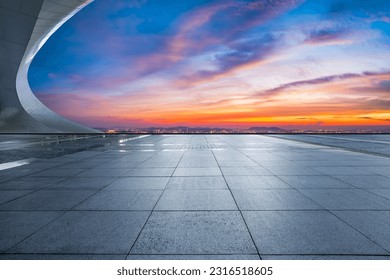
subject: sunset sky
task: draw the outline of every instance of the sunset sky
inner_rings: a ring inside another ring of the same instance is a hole
[[[203,1],[197,0],[175,1],[167,0],[123,1],[96,0],[68,21],[52,36],[33,61],[29,74],[29,80],[33,91],[41,101],[54,111],[68,118],[93,127],[124,128],[183,125],[187,126],[236,127],[267,126],[292,127],[326,127],[366,125],[379,126],[390,126],[390,0],[325,0]]]

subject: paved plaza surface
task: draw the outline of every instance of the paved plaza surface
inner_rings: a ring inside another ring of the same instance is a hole
[[[92,138],[93,145],[85,149],[45,158],[34,157],[28,164],[0,170],[0,259],[390,259],[390,135],[377,137],[349,135],[341,139],[331,136],[309,141],[310,136],[250,135],[151,135],[140,138],[123,136],[116,138]],[[0,153],[6,150],[4,143],[0,143]]]

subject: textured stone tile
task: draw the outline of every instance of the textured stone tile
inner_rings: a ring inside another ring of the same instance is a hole
[[[128,172],[124,174],[124,176],[145,177],[152,177],[156,176],[158,177],[171,176],[174,170],[174,168],[135,168],[137,169],[133,169]]]
[[[127,258],[127,260],[260,260],[259,256],[254,254],[252,255],[132,255],[130,254]]]
[[[2,204],[10,201],[25,195],[31,192],[31,190],[0,190],[0,204]]]
[[[231,189],[240,189],[244,190],[255,189],[275,189],[284,188],[291,189],[291,187],[280,179],[275,176],[226,176],[225,178],[228,184]]]
[[[388,254],[385,250],[346,224],[330,213],[325,211],[250,211],[242,213],[261,255],[266,254],[354,254],[358,255],[363,254]]]
[[[390,201],[383,198],[377,196],[366,191],[358,189],[300,189],[300,191],[325,208],[331,210],[376,210],[374,209],[390,210]]]
[[[360,188],[364,188],[368,189],[373,188],[389,188],[390,190],[390,178],[388,177],[377,175],[355,175],[351,176],[333,176],[338,179],[354,186],[355,187]]]
[[[9,253],[44,253],[75,254],[127,254],[143,226],[149,214],[149,211],[138,211],[134,212],[116,211],[107,212],[101,211],[72,211],[65,214],[37,232],[10,250]]]
[[[141,189],[139,190],[146,189],[164,189],[170,179],[167,177],[155,177],[151,178],[145,177],[127,177],[125,178],[120,178],[112,183],[104,189],[107,190],[130,190]]]
[[[48,187],[60,181],[66,179],[64,178],[55,178],[57,177],[51,178],[53,177],[47,178],[32,178],[26,177],[28,178],[22,178],[6,182],[0,184],[0,189],[5,190],[5,189],[16,190],[34,190],[43,189]]]
[[[94,195],[83,202],[74,209],[81,210],[152,210],[161,194],[163,190],[125,190],[107,191],[103,190]]]
[[[176,168],[175,172],[174,172],[173,176],[221,176],[222,174],[219,168],[220,167],[214,167],[204,168],[198,167],[200,168]]]
[[[257,252],[239,212],[233,211],[224,211],[220,212],[216,211],[206,212],[153,212],[145,227],[131,251],[131,254],[256,254]]]
[[[57,167],[59,168],[54,168],[32,174],[30,177],[71,177],[76,175],[86,170],[87,169],[73,168],[63,168]]]
[[[345,255],[339,254],[341,255],[261,255],[262,260],[390,260],[390,254],[389,256],[379,255]]]
[[[95,254],[86,255],[82,254],[68,254],[64,255],[58,254],[2,254],[4,255],[0,255],[0,260],[125,260],[127,255],[126,254],[120,255],[111,255],[107,254],[103,255]]]
[[[321,209],[323,208],[308,198],[297,191],[292,189],[267,189],[261,190],[249,189],[247,190],[233,190],[233,195],[235,199],[240,210],[309,210]]]
[[[118,177],[122,176],[127,172],[130,170],[127,168],[110,168],[112,169],[106,168],[93,168],[78,174],[77,177],[89,177],[93,178],[106,177]]]
[[[36,231],[62,214],[62,212],[46,211],[42,212],[36,211],[32,212],[20,211],[0,211],[0,252],[3,252],[15,245]]]
[[[156,206],[156,210],[238,210],[232,196],[229,190],[165,190],[161,198]]]
[[[20,198],[7,203],[0,206],[0,210],[68,210],[70,209],[94,193],[94,191],[78,190],[40,190],[27,195]]]
[[[334,211],[333,213],[340,218],[366,236],[388,251],[390,251],[390,211]]]
[[[223,177],[212,176],[210,177],[173,177],[170,179],[168,184],[166,188],[169,189],[175,189],[179,190],[194,189],[194,190],[199,189],[199,190],[204,189],[227,189],[227,185]]]
[[[279,176],[280,180],[281,179],[294,188],[349,188],[354,188],[354,187],[348,184],[341,182],[338,180],[328,176]]]
[[[50,186],[50,189],[76,190],[98,190],[103,188],[110,184],[112,182],[116,180],[118,178],[112,177],[113,178],[108,177],[100,178],[81,178],[73,177],[75,178],[70,178],[54,184]]]
[[[370,189],[369,192],[370,192],[377,195],[390,200],[390,189]]]
[[[226,176],[241,176],[260,175],[273,175],[269,171],[262,167],[258,166],[241,167],[235,166],[237,167],[221,167],[222,173]]]
[[[368,175],[373,174],[372,172],[368,171],[362,167],[342,167],[344,166],[338,167],[331,166],[327,167],[311,167],[314,169],[326,175]]]
[[[277,175],[322,175],[319,171],[312,169],[308,167],[298,166],[267,166],[266,169],[270,171],[272,174]]]

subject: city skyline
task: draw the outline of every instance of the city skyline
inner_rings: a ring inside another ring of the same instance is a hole
[[[36,56],[30,69],[29,78],[33,91],[44,104],[65,117],[93,127],[129,127],[138,128],[154,126],[165,127],[171,126],[244,128],[254,126],[269,126],[305,128],[377,126],[388,126],[390,119],[390,68],[387,63],[390,59],[390,20],[388,16],[390,4],[383,1],[188,1],[181,3],[154,1],[116,1],[112,3],[97,0],[72,18],[59,29]]]

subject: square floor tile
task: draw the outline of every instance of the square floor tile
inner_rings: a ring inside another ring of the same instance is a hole
[[[133,254],[256,254],[257,252],[239,212],[237,211],[224,211],[220,212],[216,211],[206,212],[153,212],[130,253]]]
[[[383,176],[379,175],[355,175],[351,176],[333,176],[338,179],[354,186],[354,187],[361,188],[389,188],[390,190],[390,178],[388,177]]]
[[[209,177],[172,177],[169,181],[168,186],[167,184],[167,189],[172,189],[183,190],[192,189],[196,190],[207,189],[227,189],[227,185],[223,177],[213,176]]]
[[[90,177],[94,178],[99,177],[118,177],[122,176],[131,169],[127,168],[128,169],[123,168],[94,168],[78,174],[77,177]]]
[[[328,176],[280,176],[278,177],[287,183],[292,187],[295,188],[354,188],[354,187],[348,184],[341,182],[338,180]]]
[[[326,209],[333,210],[375,210],[379,209],[386,210],[390,210],[390,201],[360,189],[300,189],[300,191]]]
[[[74,190],[98,190],[103,188],[110,184],[112,182],[116,180],[118,178],[112,177],[113,178],[108,177],[98,178],[83,178],[73,177],[51,185],[49,189],[53,189]]]
[[[106,254],[102,255],[94,254],[60,254],[54,253],[56,254],[4,254],[0,255],[0,260],[56,260],[125,260],[127,255],[126,254],[118,255],[112,255]]]
[[[3,189],[22,190],[34,190],[43,189],[49,187],[49,186],[58,182],[65,179],[66,178],[58,178],[54,177],[46,178],[34,178],[28,177],[26,178],[22,178],[6,182],[0,184],[0,189],[5,190]]]
[[[254,212],[250,211],[244,211],[243,215],[258,249],[261,254],[387,254],[387,252],[370,240],[328,212],[324,211],[258,211]]]
[[[370,192],[377,195],[390,200],[390,189],[370,189],[369,192]]]
[[[174,172],[173,176],[222,176],[222,174],[219,168],[220,167],[210,167],[208,168],[176,168],[175,172]]]
[[[3,252],[15,245],[33,233],[40,228],[56,218],[64,212],[45,211],[43,212],[36,211],[32,212],[18,211],[0,211],[0,252]]]
[[[59,168],[54,168],[50,169],[40,172],[35,173],[29,176],[30,177],[71,177],[76,175],[86,170],[87,169],[73,168],[65,168],[57,167]]]
[[[156,210],[238,210],[232,196],[229,190],[165,190],[165,191],[156,206]]]
[[[233,190],[233,195],[235,199],[240,210],[306,210],[321,209],[323,208],[308,198],[297,191],[292,189],[267,189],[259,190],[250,189],[248,190]]]
[[[107,190],[128,190],[141,189],[139,190],[146,189],[164,189],[170,179],[167,177],[154,177],[150,178],[146,177],[127,177],[125,178],[120,178],[112,183],[104,189]]]
[[[333,213],[337,216],[343,220],[348,224],[362,233],[369,238],[388,251],[390,251],[390,211],[334,211]]]
[[[81,210],[151,210],[153,209],[163,190],[121,190],[107,191],[103,190],[94,195],[83,202],[74,209]]]
[[[94,191],[80,190],[40,190],[27,195],[7,203],[0,206],[0,210],[68,210],[70,209],[94,193]]]
[[[231,189],[240,189],[244,190],[251,189],[275,189],[284,188],[291,189],[291,187],[280,179],[275,176],[226,176],[225,178],[228,184]]]
[[[366,170],[362,167],[311,167],[314,169],[324,174],[329,175],[373,175],[373,173]]]
[[[267,166],[265,168],[275,175],[321,175],[321,173],[316,170],[312,169],[308,167],[298,166]]]
[[[174,170],[174,168],[135,168],[137,169],[133,169],[128,172],[124,174],[124,176],[143,177],[152,177],[156,176],[158,177],[171,176]]]
[[[237,167],[221,167],[222,173],[226,176],[241,176],[260,175],[272,175],[269,171],[262,167],[257,166],[241,167]]]
[[[192,158],[182,159],[178,165],[179,168],[193,168],[212,167],[218,167],[218,164],[216,160],[212,156],[209,158]]]
[[[72,211],[65,214],[20,243],[9,251],[11,253],[46,253],[75,254],[127,254],[136,239],[144,224],[150,212],[146,211],[82,211]]]
[[[254,254],[250,255],[211,255],[213,254],[207,255],[153,255],[132,255],[130,254],[127,258],[127,260],[260,260],[259,255]]]
[[[0,204],[2,204],[10,201],[25,195],[33,191],[29,190],[0,190]]]

